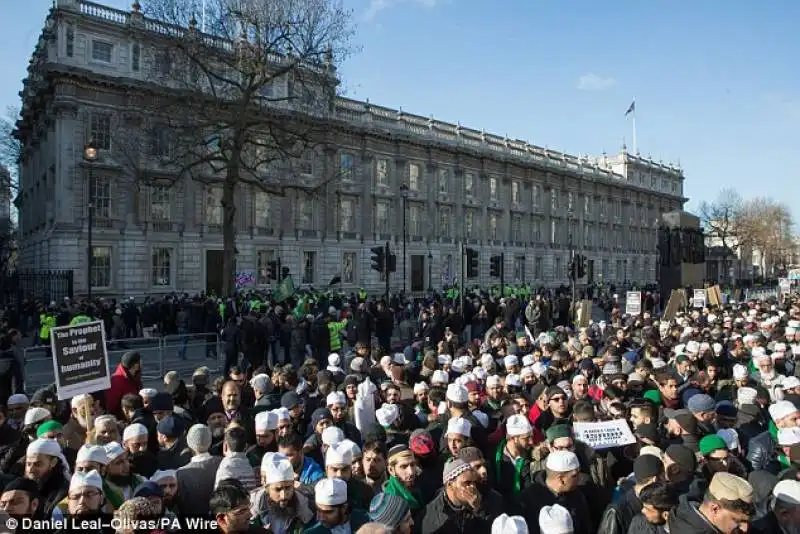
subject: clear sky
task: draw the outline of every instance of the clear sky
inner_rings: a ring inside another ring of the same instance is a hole
[[[576,154],[616,153],[625,139],[631,146],[632,124],[622,116],[635,96],[638,148],[643,155],[682,164],[687,178],[685,192],[691,209],[701,200],[714,199],[722,187],[736,188],[745,198],[766,195],[789,203],[800,194],[800,161],[796,160],[800,114],[800,71],[796,68],[800,42],[795,23],[800,19],[800,1],[780,0],[758,3],[747,0],[664,1],[614,0],[510,0],[489,2],[482,0],[345,0],[354,12],[357,29],[355,40],[362,50],[342,68],[346,95],[452,122]],[[17,92],[51,0],[7,1],[0,18],[0,108],[18,103]],[[127,10],[131,1],[108,0],[106,4]]]

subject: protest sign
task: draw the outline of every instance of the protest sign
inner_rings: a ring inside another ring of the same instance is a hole
[[[692,303],[694,308],[704,308],[706,305],[706,289],[695,289],[693,295]]]
[[[575,438],[589,445],[596,450],[622,446],[633,444],[636,440],[626,420],[622,419],[597,422],[577,422],[573,423],[573,431]]]
[[[626,294],[626,301],[625,312],[627,315],[634,316],[641,314],[641,292],[637,291],[627,291]]]
[[[110,376],[105,332],[102,320],[72,326],[56,327],[51,330],[51,345],[58,400],[66,400],[78,395],[96,392],[110,388]]]

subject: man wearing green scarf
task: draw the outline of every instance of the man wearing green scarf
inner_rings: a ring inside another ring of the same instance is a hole
[[[502,495],[516,497],[526,487],[531,484],[530,467],[530,452],[533,445],[533,429],[527,418],[522,415],[513,415],[506,421],[506,439],[500,442],[496,450],[494,461],[496,484],[496,488]]]
[[[424,512],[425,507],[420,490],[416,487],[417,477],[417,461],[407,445],[400,444],[393,447],[388,452],[388,471],[390,476],[383,488],[383,492],[403,498],[409,506],[415,523],[419,525],[418,521]]]
[[[781,429],[788,429],[800,426],[800,412],[792,402],[781,400],[769,406],[769,414],[771,419],[768,430],[752,438],[749,443],[747,459],[751,463],[753,470],[765,470],[775,474],[790,463],[785,454],[779,447],[779,433]]]

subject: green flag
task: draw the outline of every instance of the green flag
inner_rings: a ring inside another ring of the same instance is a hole
[[[295,291],[292,276],[288,276],[279,283],[275,293],[275,301],[279,303],[284,301],[294,295]]]

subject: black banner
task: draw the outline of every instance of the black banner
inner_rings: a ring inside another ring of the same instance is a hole
[[[59,399],[65,400],[81,394],[90,393],[110,388],[110,378],[103,323],[98,321],[78,325],[56,328],[51,331],[51,342],[57,390]]]

